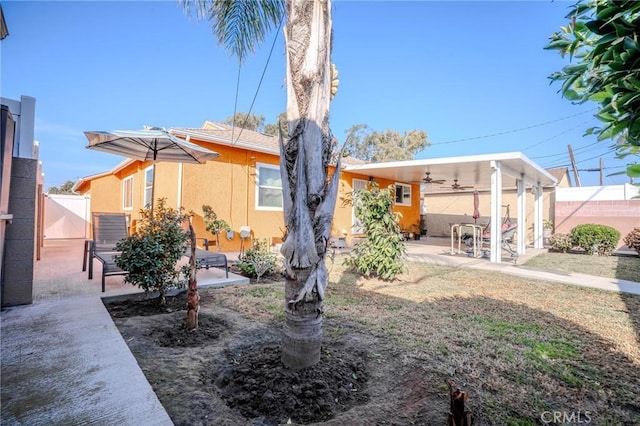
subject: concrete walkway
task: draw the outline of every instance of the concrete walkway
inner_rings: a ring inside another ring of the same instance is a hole
[[[2,312],[1,337],[2,362],[1,423],[7,425],[173,425],[171,421],[110,317],[100,298],[93,296],[76,296],[37,302],[29,306],[12,308]]]
[[[101,293],[100,284],[101,265],[96,261],[93,280],[88,280],[87,273],[82,271],[83,240],[47,241],[42,253],[42,259],[36,262],[33,292],[34,304],[4,309],[0,314],[1,396],[0,425],[41,425],[160,426],[173,424],[144,375],[112,320],[100,297],[140,293],[139,289],[123,282],[122,276],[107,276],[105,293]],[[199,287],[249,284],[249,279],[230,273],[227,279],[223,270],[213,268],[198,272]]]
[[[34,304],[4,309],[0,315],[1,371],[1,425],[100,425],[137,426],[172,425],[171,421],[103,305],[101,297],[133,293],[139,290],[123,282],[121,276],[107,277],[107,292],[100,293],[100,279],[89,280],[81,269],[82,241],[47,242],[41,260],[35,263]],[[452,254],[448,240],[430,238],[425,241],[407,243],[407,258],[413,261],[430,262],[463,268],[474,268],[613,291],[640,294],[640,283],[570,273],[537,270],[513,264],[509,256],[504,257],[505,263],[493,264],[486,259],[469,257],[464,253]],[[226,280],[223,272],[214,268],[197,274],[201,286],[218,286],[244,284],[249,281],[233,274]],[[519,265],[544,250],[528,249],[526,255],[518,259]],[[100,277],[99,262],[93,276]]]
[[[487,259],[469,257],[466,252],[452,254],[451,246],[449,240],[445,238],[431,238],[430,244],[407,242],[407,259],[414,261],[435,263],[455,267],[480,269],[508,274],[533,279],[542,280],[598,289],[602,290],[640,295],[640,282],[600,277],[583,274],[561,271],[545,270],[523,266],[529,259],[548,250],[540,249],[526,248],[526,254],[518,257],[517,262],[507,253],[503,253],[502,263],[491,263]],[[454,252],[457,252],[457,248],[454,244]]]

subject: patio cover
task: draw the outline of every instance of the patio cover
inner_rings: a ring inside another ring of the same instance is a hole
[[[401,183],[420,183],[428,170],[432,179],[445,179],[450,182],[457,178],[460,185],[472,185],[477,189],[491,189],[491,262],[499,263],[501,259],[499,234],[500,230],[503,182],[506,182],[508,187],[516,186],[518,197],[518,235],[526,235],[525,192],[527,188],[532,188],[535,196],[534,207],[534,248],[542,248],[542,225],[543,207],[542,188],[555,186],[558,182],[552,175],[520,152],[512,152],[466,156],[437,158],[348,166],[343,170],[351,172],[392,180]],[[525,238],[518,238],[518,254],[525,254]],[[512,177],[513,181],[503,180],[503,174]]]

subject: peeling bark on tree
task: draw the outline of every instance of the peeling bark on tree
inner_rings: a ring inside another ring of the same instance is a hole
[[[187,330],[196,330],[198,326],[199,298],[200,299],[197,287],[197,283],[196,274],[197,270],[196,265],[196,239],[194,230],[190,218],[188,218],[189,231],[190,235],[190,247],[189,270],[189,274],[187,300],[187,313],[186,326]]]
[[[330,233],[337,193],[340,168],[339,161],[332,179],[327,178],[332,148],[332,139],[329,128],[329,106],[331,95],[331,0],[302,1],[292,0],[287,2],[288,23],[285,29],[287,52],[287,114],[289,138],[286,145],[280,136],[281,171],[283,190],[283,204],[287,234],[281,250],[284,257],[285,277],[285,323],[282,334],[282,361],[289,368],[300,369],[312,366],[319,361],[322,336],[322,302],[327,282],[327,272],[323,262]]]

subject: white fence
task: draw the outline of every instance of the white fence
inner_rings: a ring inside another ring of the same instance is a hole
[[[47,194],[45,196],[44,221],[44,239],[87,239],[90,234],[89,230],[90,222],[90,197],[79,195]]]
[[[629,200],[640,195],[640,187],[629,184],[621,185],[597,186],[575,187],[560,187],[556,188],[556,201],[614,201]]]

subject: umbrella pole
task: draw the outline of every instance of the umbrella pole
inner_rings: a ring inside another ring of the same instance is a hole
[[[155,198],[155,192],[156,170],[157,148],[157,139],[154,140],[153,154],[152,175],[152,182],[151,203],[151,212],[153,218],[153,213]]]
[[[153,214],[155,195],[155,184],[156,174],[155,165],[156,167],[155,160],[152,167],[152,175],[153,173],[152,182],[151,202],[150,210],[151,208],[151,213]]]

